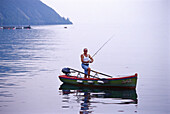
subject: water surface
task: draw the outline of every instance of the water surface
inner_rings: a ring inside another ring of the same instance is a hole
[[[95,114],[126,113],[133,114],[131,113],[150,114],[152,113],[157,114],[168,114],[170,105],[169,98],[169,83],[168,78],[169,74],[168,67],[169,69],[168,58],[168,32],[166,27],[135,25],[131,26],[123,25],[97,25],[77,25],[67,26],[67,30],[62,26],[33,26],[33,29],[27,30],[0,30],[0,113],[7,114],[49,114],[62,113],[67,114],[74,113],[90,113]],[[82,71],[80,64],[80,55],[84,47],[88,47],[90,55],[92,55],[112,36],[114,36],[110,42],[94,57],[94,62],[91,66],[91,68],[114,76],[125,74],[124,75],[138,73],[139,76],[136,90],[109,90],[81,88],[77,88],[73,86],[63,85],[57,76],[61,74],[61,69],[68,66]]]

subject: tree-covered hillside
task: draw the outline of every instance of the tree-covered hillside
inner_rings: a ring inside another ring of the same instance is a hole
[[[56,24],[72,24],[69,19],[64,19],[66,18],[62,17],[51,8],[46,5],[39,0],[0,0],[0,24],[1,26],[6,25],[39,25]]]

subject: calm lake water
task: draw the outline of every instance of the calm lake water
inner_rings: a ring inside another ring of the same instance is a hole
[[[46,26],[33,26],[33,29],[27,30],[0,30],[0,113],[3,114],[80,114],[86,114],[90,113],[95,114],[115,114],[119,113],[132,114],[166,114],[170,113],[170,97],[169,78],[170,74],[169,69],[169,55],[168,30],[166,26],[140,25],[97,25],[67,25],[67,29],[60,25]],[[94,57],[94,62],[91,66],[91,68],[114,76],[125,74],[124,75],[138,73],[139,76],[136,90],[127,90],[121,91],[117,89],[113,90],[103,90],[98,88],[94,89],[82,88],[78,88],[74,86],[63,85],[58,77],[61,73],[61,69],[68,66],[83,71],[80,65],[80,55],[84,47],[88,47],[90,55],[92,55],[112,36],[113,36],[112,40]]]

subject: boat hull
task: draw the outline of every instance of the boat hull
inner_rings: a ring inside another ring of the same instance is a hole
[[[135,74],[135,75],[123,77],[117,78],[107,78],[103,79],[95,78],[79,78],[75,76],[60,75],[59,78],[63,83],[71,84],[79,86],[97,87],[106,88],[121,88],[134,89],[136,88],[137,80],[137,74]]]

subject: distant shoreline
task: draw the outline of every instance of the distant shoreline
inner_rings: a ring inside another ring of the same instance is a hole
[[[31,29],[31,26],[29,25],[25,26],[0,26],[0,29]]]
[[[0,29],[1,30],[6,29],[10,30],[13,29],[11,30],[20,29],[33,29],[34,27],[37,26],[55,26],[59,25],[60,26],[64,26],[65,30],[66,29],[68,28],[66,27],[74,24],[55,24],[47,25],[43,24],[43,25],[6,25],[2,26],[1,24]],[[33,28],[32,28],[32,27],[33,27]]]

